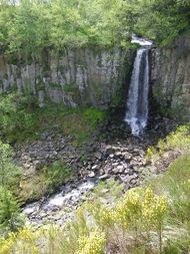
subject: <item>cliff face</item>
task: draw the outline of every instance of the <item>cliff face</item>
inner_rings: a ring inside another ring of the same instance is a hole
[[[0,85],[1,93],[15,88],[18,92],[23,93],[29,92],[36,96],[39,100],[40,106],[44,105],[46,99],[49,99],[54,102],[58,103],[62,103],[73,107],[77,105],[91,105],[106,108],[117,94],[123,97],[123,91],[127,89],[126,79],[130,74],[133,63],[134,54],[131,50],[123,51],[121,49],[117,48],[109,50],[92,48],[65,50],[65,52],[56,56],[51,52],[45,53],[29,61],[24,61],[18,58],[14,61],[10,58],[0,55]]]
[[[182,117],[186,119],[190,119],[190,35],[182,37],[175,41],[169,46],[164,48],[152,49],[152,72],[151,76],[152,84],[152,89],[153,97],[156,101],[161,107],[164,113],[170,111],[172,115],[178,117]]]
[[[95,106],[106,109],[115,98],[126,98],[128,91],[128,86],[135,55],[135,50],[121,50],[120,48],[108,49],[90,48],[66,50],[61,54],[57,55],[52,52],[46,52],[32,59],[25,60],[18,57],[14,58],[0,55],[0,93],[13,89],[21,93],[32,93],[39,101],[40,106],[44,106],[48,100],[58,103],[63,103],[69,106],[74,107],[78,105],[83,106]],[[190,34],[180,38],[167,47],[152,49],[152,59],[151,82],[152,92],[153,98],[161,108],[164,114],[169,112],[175,116],[183,117],[190,120]]]

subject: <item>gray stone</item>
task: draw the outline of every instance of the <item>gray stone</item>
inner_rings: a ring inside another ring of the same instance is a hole
[[[99,176],[99,180],[104,180],[110,177],[109,176],[108,174],[104,174],[104,175]]]
[[[92,171],[87,175],[91,178],[95,177],[95,173]]]
[[[71,107],[75,107],[78,105],[91,105],[103,108],[107,108],[114,97],[117,93],[120,92],[125,80],[125,76],[129,74],[133,63],[134,53],[134,49],[124,50],[117,47],[110,49],[104,49],[94,48],[65,49],[61,55],[57,56],[51,51],[47,52],[46,58],[42,55],[36,55],[36,62],[29,63],[23,58],[22,64],[16,64],[8,62],[6,56],[0,55],[0,80],[1,86],[0,93],[8,91],[15,85],[19,93],[22,94],[22,92],[27,91],[31,93],[38,99],[40,107],[44,107],[44,102],[47,96],[52,101],[56,103],[63,103]]]
[[[98,165],[94,165],[93,167],[92,165],[92,170],[97,170],[98,169]]]
[[[99,152],[97,152],[97,154],[96,152],[94,156],[99,160],[103,159],[102,158],[102,154]]]
[[[177,39],[173,42],[169,46],[152,50],[152,76],[151,78],[152,82],[152,86],[153,96],[157,103],[164,109],[168,109],[168,101],[174,113],[174,117],[182,117],[188,120],[190,119],[190,82],[190,35],[188,34]]]

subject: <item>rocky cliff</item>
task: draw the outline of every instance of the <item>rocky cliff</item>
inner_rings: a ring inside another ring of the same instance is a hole
[[[152,89],[153,97],[156,101],[161,107],[163,114],[169,113],[177,117],[182,117],[186,119],[190,119],[190,34],[185,36],[181,37],[175,41],[167,47],[154,49],[152,51]]]
[[[11,89],[15,89],[19,92],[31,93],[39,99],[40,106],[43,106],[47,98],[56,103],[63,103],[69,106],[83,105],[81,106],[91,105],[106,108],[111,102],[113,98],[119,94],[122,96],[127,94],[127,84],[126,79],[130,77],[131,68],[133,63],[134,53],[132,50],[124,51],[118,48],[112,49],[85,48],[81,49],[66,50],[61,54],[57,55],[52,52],[47,52],[26,61],[17,56],[16,61],[13,58],[0,55],[0,86],[1,92],[5,92]]]

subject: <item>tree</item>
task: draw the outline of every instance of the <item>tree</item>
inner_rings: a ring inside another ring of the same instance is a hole
[[[16,231],[22,224],[23,226],[23,219],[20,213],[20,209],[18,203],[12,193],[5,188],[1,187],[0,188],[0,231],[3,231],[0,233],[6,234],[10,231]]]
[[[13,194],[12,194],[10,190],[12,186],[11,186],[15,180],[15,178],[18,174],[18,167],[13,164],[12,157],[12,151],[11,147],[7,144],[3,144],[0,140],[0,231],[1,229],[3,234],[7,234],[9,230],[14,231],[19,227],[22,225],[23,221],[20,215],[19,205]]]
[[[10,146],[10,145],[2,143],[2,141],[0,141],[0,186],[11,188],[11,186],[14,182],[16,177],[18,177],[20,174],[19,168],[13,163],[12,156],[13,152],[11,147]]]
[[[1,0],[0,7],[0,44],[1,48],[6,49],[10,53],[18,53],[28,56],[34,55],[45,48],[53,48],[58,51],[66,47],[81,47],[85,45],[114,46],[127,46],[131,36],[132,32],[148,37],[163,45],[168,43],[179,35],[189,30],[190,24],[190,14],[189,10],[190,4],[190,0],[68,0],[21,0],[19,5],[7,0]]]
[[[35,1],[26,0],[22,0],[20,4],[15,7],[15,12],[13,16],[7,26],[8,26],[9,53],[20,52],[24,52],[25,55],[35,53],[46,45],[46,40],[48,36],[48,24],[46,24],[42,17],[46,17],[43,12],[44,8],[44,4],[37,5]]]
[[[139,0],[138,11],[137,10],[138,16],[137,21],[134,26],[134,31],[142,35],[146,35],[148,37],[153,39],[157,42],[162,45],[168,44],[170,42],[178,36],[187,30],[189,30],[190,21],[189,17],[190,17],[188,9],[189,5],[188,1],[168,0],[153,0],[149,1],[143,0]]]

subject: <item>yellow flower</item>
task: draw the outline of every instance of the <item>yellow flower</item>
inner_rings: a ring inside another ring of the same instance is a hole
[[[79,245],[79,250],[74,254],[103,254],[104,249],[106,240],[106,236],[104,232],[102,232],[99,228],[95,228],[95,230],[90,233],[89,236],[81,236],[78,241]]]

